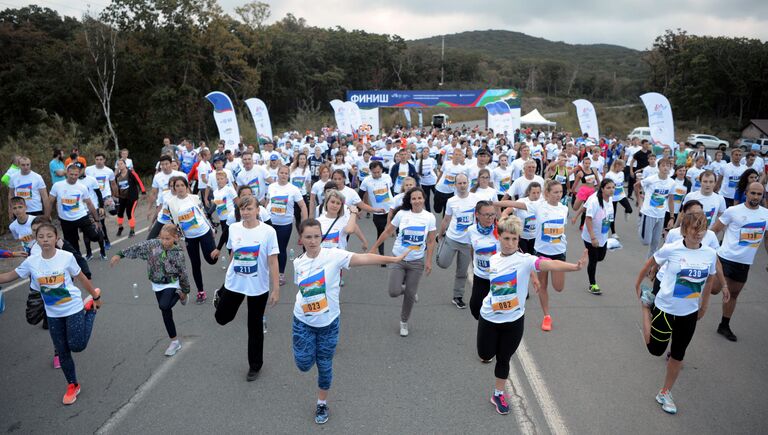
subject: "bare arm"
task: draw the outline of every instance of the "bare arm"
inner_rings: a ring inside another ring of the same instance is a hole
[[[20,277],[16,272],[15,270],[11,270],[11,271],[0,274],[0,284],[11,282],[16,280],[20,278]]]
[[[558,260],[553,260],[541,261],[539,265],[539,270],[543,272],[551,271],[570,272],[581,270],[588,261],[588,253],[587,249],[584,249],[582,255],[577,263],[570,263]]]
[[[353,254],[350,260],[350,267],[370,265],[375,265],[397,263],[405,258],[409,251],[405,250],[401,255],[396,257],[392,256],[384,256],[370,253],[360,254]]]
[[[642,282],[652,268],[659,267],[652,255],[645,263],[639,273],[636,279],[635,286],[637,296],[640,297],[641,293],[640,289]]]
[[[395,232],[396,228],[390,223],[387,223],[386,227],[380,236],[370,248],[369,251],[370,253],[374,253],[377,248],[380,245]]]
[[[279,270],[277,254],[273,254],[268,257],[268,263],[271,288],[269,299],[270,306],[274,306],[278,302],[280,297]]]

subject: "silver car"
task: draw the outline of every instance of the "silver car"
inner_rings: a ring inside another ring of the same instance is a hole
[[[697,146],[702,144],[708,149],[718,149],[721,145],[729,148],[729,143],[716,137],[711,135],[701,134],[692,134],[687,138],[687,142],[693,144]]]

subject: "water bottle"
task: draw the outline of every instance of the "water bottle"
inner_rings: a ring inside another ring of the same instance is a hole
[[[288,259],[289,261],[293,261],[296,257],[295,256],[295,252],[293,248],[292,247],[289,251]]]
[[[0,314],[2,314],[5,310],[5,303],[4,292],[3,294],[0,287]],[[264,323],[264,330],[266,333],[266,323]],[[266,322],[266,320],[263,321]]]
[[[266,334],[267,332],[267,319],[265,315],[264,315],[262,320],[263,324],[263,333]]]
[[[132,285],[132,291],[134,299],[135,299],[139,298],[138,287],[137,283],[134,282]]]

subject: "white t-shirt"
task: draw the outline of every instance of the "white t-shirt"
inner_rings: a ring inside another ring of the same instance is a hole
[[[712,227],[717,219],[727,208],[724,198],[720,195],[714,192],[709,195],[702,194],[701,191],[696,191],[687,194],[683,200],[683,205],[692,200],[696,200],[701,203],[708,222],[708,227]]]
[[[184,199],[174,196],[167,198],[167,207],[173,220],[178,224],[186,238],[195,238],[205,235],[210,229],[210,227],[201,206],[199,196],[188,194]]]
[[[447,194],[451,194],[455,192],[455,178],[460,174],[468,174],[468,168],[464,165],[455,165],[449,160],[444,163],[442,173],[435,187],[437,191]]]
[[[656,175],[642,179],[641,183],[644,194],[643,204],[641,208],[641,213],[647,216],[655,218],[664,218],[665,214],[668,210],[668,197],[675,187],[675,180],[668,177],[662,180]]]
[[[29,174],[24,175],[19,172],[10,178],[9,183],[9,189],[13,190],[12,196],[17,196],[24,199],[27,207],[27,212],[38,212],[43,210],[43,206],[40,193],[40,189],[47,189],[43,177],[31,170]]]
[[[387,213],[393,206],[392,197],[390,191],[392,184],[392,180],[388,174],[383,174],[377,179],[373,178],[373,176],[365,178],[359,187],[361,191],[367,192],[369,202],[372,208],[383,208]]]
[[[489,201],[493,202],[498,200],[498,194],[496,190],[493,186],[490,186],[486,188],[477,188],[473,195],[476,197],[477,201],[486,200],[484,201]]]
[[[355,206],[361,202],[361,198],[356,191],[348,186],[344,186],[344,189],[340,193],[344,196],[345,200],[345,206]]]
[[[524,210],[515,208],[514,213],[522,222],[523,231],[519,238],[528,240],[532,240],[536,238],[537,230],[536,214],[528,209]],[[532,202],[528,197],[523,197],[517,201],[522,202],[527,205]],[[544,200],[543,199],[539,199],[538,203]]]
[[[508,192],[508,194],[514,198],[521,198],[525,196],[525,192],[530,184],[534,182],[539,183],[543,192],[544,185],[545,183],[542,177],[534,175],[533,179],[529,180],[523,176],[515,180],[512,185]]]
[[[114,172],[111,168],[104,166],[103,168],[99,168],[94,165],[92,166],[88,166],[85,170],[85,174],[96,179],[103,198],[105,198],[112,195],[111,186],[111,182],[115,180],[115,176]]]
[[[494,234],[492,228],[487,229],[487,234],[481,233],[478,229],[477,222],[469,228],[469,232],[470,242],[472,246],[473,256],[473,271],[475,276],[486,279],[489,279],[490,258],[500,250],[500,246],[499,241]]]
[[[241,169],[241,170],[236,177],[237,186],[247,186],[251,187],[254,196],[260,201],[263,199],[267,191],[266,182],[268,175],[265,169],[260,166],[255,165],[249,170]]]
[[[684,183],[684,180],[680,179],[675,179],[675,186],[673,192],[674,213],[676,214],[680,211],[683,199],[687,195],[688,191]]]
[[[41,292],[47,316],[54,318],[66,317],[79,312],[84,308],[80,289],[73,284],[72,278],[80,274],[81,270],[77,263],[73,254],[59,249],[51,259],[43,259],[42,255],[33,255],[24,260],[15,270],[21,279],[29,277],[31,289]]]
[[[220,220],[227,223],[227,225],[232,225],[235,221],[235,211],[234,200],[237,196],[237,194],[233,187],[229,185],[226,185],[222,188],[218,188],[213,191],[213,202],[216,208],[216,213]]]
[[[402,183],[404,179],[408,176],[409,170],[409,165],[406,163],[400,163],[392,166],[396,172],[396,177],[393,181],[394,185],[394,192],[399,194],[402,190]]]
[[[624,183],[624,176],[623,172],[614,172],[610,171],[606,173],[605,178],[609,179],[613,181],[615,186],[614,193],[612,198],[612,202],[618,202],[627,196],[626,195]]]
[[[89,198],[95,207],[98,207],[98,197],[96,193],[97,189],[100,191],[97,180],[93,177],[86,175],[78,179],[77,183],[81,184],[86,187],[89,193]]]
[[[383,165],[388,171],[393,163],[394,157],[399,150],[393,147],[388,150],[385,148],[378,151],[377,155],[383,159]]]
[[[85,199],[90,199],[90,194],[87,187],[80,183],[69,184],[67,180],[62,180],[54,184],[51,190],[50,195],[57,198],[57,211],[60,218],[67,221],[75,221],[84,217],[88,214],[87,206],[84,202]]]
[[[716,251],[720,248],[720,243],[718,239],[716,234],[711,230],[707,230],[705,236],[701,242],[703,246],[709,247]],[[668,232],[665,240],[665,244],[671,244],[683,240],[680,226],[672,229]]]
[[[262,223],[255,227],[248,229],[244,227],[242,222],[235,222],[229,228],[229,234],[227,246],[231,251],[231,261],[227,269],[224,286],[228,290],[248,296],[258,296],[270,291],[269,256],[279,254],[279,248],[275,230],[270,226]]]
[[[172,222],[170,211],[167,205],[168,200],[174,196],[170,190],[160,193],[159,198],[161,198],[160,203],[160,208],[157,215],[157,222],[161,224],[166,224]]]
[[[35,218],[33,215],[27,215],[27,220],[24,224],[20,224],[18,220],[14,220],[9,226],[11,233],[15,239],[20,241],[25,251],[29,254],[31,246],[34,244],[35,238],[31,226]]]
[[[239,158],[235,158],[231,161],[227,160],[225,163],[224,168],[230,170],[235,177],[237,177],[237,176],[242,169],[241,163],[241,159]]]
[[[406,256],[405,261],[412,261],[421,259],[425,256],[428,234],[432,231],[436,231],[436,220],[433,214],[423,209],[419,214],[409,210],[401,210],[391,219],[391,224],[399,230],[392,249],[393,255],[398,256],[408,249],[410,253]]]
[[[522,158],[515,158],[510,165],[512,174],[513,181],[521,177],[523,173],[525,163],[529,161]]]
[[[487,296],[483,299],[480,314],[485,320],[494,323],[507,323],[512,322],[522,317],[525,311],[525,304],[528,293],[528,287],[531,271],[537,271],[536,266],[537,257],[532,255],[519,252],[509,256],[504,256],[499,252],[490,258],[489,266],[490,288]]]
[[[299,287],[294,308],[294,318],[310,326],[319,328],[330,325],[340,314],[340,306],[339,302],[341,269],[349,269],[351,259],[354,254],[345,250],[321,248],[316,258],[309,258],[307,254],[303,254],[294,260],[295,284]]]
[[[677,316],[685,316],[697,311],[699,306],[701,292],[708,277],[715,274],[717,257],[714,250],[703,245],[698,249],[687,249],[682,240],[677,242],[665,245],[654,254],[655,262],[661,266],[666,265],[663,277],[660,281],[660,288],[654,303],[658,308],[666,313]]]
[[[647,166],[641,170],[638,174],[638,179],[646,179],[658,174],[659,173],[658,166]]]
[[[733,163],[728,163],[722,167],[722,181],[719,193],[729,199],[734,199],[737,185],[742,174],[748,169],[746,165],[734,166]]]
[[[164,192],[170,192],[169,181],[172,177],[179,176],[186,178],[186,174],[182,172],[178,171],[172,171],[168,175],[161,171],[155,174],[153,178],[152,185],[152,189],[158,189],[158,193],[156,201],[156,205],[159,206],[163,204],[162,200]]]
[[[535,221],[537,225],[536,232],[536,239],[534,247],[535,251],[547,255],[556,255],[565,254],[567,247],[567,238],[565,228],[567,221],[568,211],[568,207],[558,202],[554,207],[545,201],[527,202],[527,209],[535,214]]]
[[[421,170],[419,174],[420,178],[420,184],[423,186],[434,186],[437,181],[435,170],[437,166],[437,163],[434,158],[429,157],[420,161],[416,161],[414,165],[418,173],[421,164]]]
[[[198,164],[197,169],[197,173],[198,189],[202,190],[206,188],[210,185],[215,186],[215,178],[211,180],[212,168],[211,164],[207,161],[203,161],[201,160]],[[205,175],[207,182],[203,181],[203,175]]]
[[[291,225],[294,219],[294,204],[303,200],[301,192],[297,187],[292,184],[288,183],[282,186],[278,183],[272,183],[268,189],[268,209],[272,218],[272,225]]]
[[[592,226],[593,232],[598,240],[598,244],[602,247],[606,244],[610,230],[610,223],[614,220],[613,205],[611,201],[604,201],[601,208],[599,203],[597,193],[593,193],[585,203],[585,214],[592,219]],[[591,243],[590,235],[585,222],[581,235],[582,239],[587,243]]]
[[[698,168],[694,166],[688,169],[685,176],[689,179],[692,184],[692,191],[694,192],[699,191],[701,187],[701,183],[698,177],[704,172],[704,168]]]
[[[721,258],[743,264],[751,265],[765,233],[768,222],[768,209],[761,206],[754,210],[747,208],[745,203],[728,208],[719,219],[726,226],[723,241],[718,253]]]
[[[466,198],[461,198],[457,195],[450,197],[446,203],[445,215],[451,217],[450,223],[446,233],[447,237],[457,242],[466,244],[470,243],[468,229],[475,223],[474,220],[475,209],[478,199],[473,193],[469,193]]]
[[[302,195],[308,195],[311,187],[311,171],[308,167],[304,169],[298,167],[292,171],[290,175],[290,179],[291,183],[299,189]]]
[[[328,217],[325,213],[316,219],[320,222],[322,235],[327,235],[320,244],[324,248],[333,248],[346,249],[347,245],[347,234],[344,230],[349,221],[350,217],[349,213],[345,211],[345,214],[337,219]]]
[[[497,167],[492,170],[491,177],[495,187],[498,192],[502,195],[508,191],[512,184],[512,172],[511,168],[502,169],[501,167]]]

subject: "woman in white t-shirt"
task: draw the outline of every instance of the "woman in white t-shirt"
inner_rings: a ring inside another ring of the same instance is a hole
[[[231,224],[227,246],[232,253],[223,285],[216,292],[214,296],[215,318],[218,324],[225,325],[234,319],[243,300],[247,299],[248,311],[247,325],[248,329],[248,354],[249,370],[246,377],[247,381],[254,381],[263,365],[263,331],[261,321],[268,301],[272,307],[279,301],[280,295],[278,275],[278,241],[275,229],[259,221],[259,205],[254,196],[240,198],[239,208],[242,221]]]
[[[290,182],[300,190],[304,203],[308,208],[310,204],[310,190],[312,186],[311,177],[311,171],[308,165],[308,162],[306,154],[300,152],[290,167]],[[301,220],[300,209],[294,207],[294,217],[295,223],[297,230]]]
[[[551,272],[563,273],[581,270],[587,261],[587,250],[584,251],[578,263],[574,264],[523,253],[518,250],[519,236],[522,232],[522,222],[515,216],[507,216],[501,218],[497,224],[500,251],[490,258],[488,267],[489,283],[489,290],[482,302],[477,332],[477,345],[478,355],[482,362],[490,363],[495,357],[496,361],[494,372],[495,384],[490,400],[498,413],[503,415],[510,411],[504,392],[509,373],[510,361],[523,337],[525,305],[530,279],[536,272],[544,273]]]
[[[514,214],[521,220],[523,227],[518,243],[520,250],[524,253],[535,254],[535,245],[537,229],[537,225],[536,214],[526,207],[525,209],[519,208],[514,208]],[[539,182],[533,182],[528,185],[523,197],[517,201],[524,203],[536,202],[540,201],[543,187]]]
[[[485,168],[479,170],[476,185],[470,190],[478,200],[490,201],[490,202],[498,200],[499,193],[494,187],[491,181],[491,171]]]
[[[350,164],[345,161],[345,156],[343,152],[339,152],[334,156],[334,160],[331,166],[332,171],[340,170],[344,172],[345,178],[345,183],[348,187],[350,185],[352,178],[357,172],[355,168]]]
[[[91,282],[83,273],[71,253],[57,249],[58,231],[52,224],[44,223],[37,228],[35,235],[36,244],[41,248],[41,254],[28,257],[15,270],[0,274],[0,283],[6,283],[19,279],[30,278],[30,289],[41,293],[51,337],[59,358],[62,370],[67,381],[68,386],[62,402],[67,406],[75,402],[81,388],[78,382],[72,352],[82,352],[86,348],[90,338],[96,314],[96,309],[101,307],[101,291],[93,286]],[[91,295],[84,301],[81,297],[81,290],[73,284],[74,279]]]
[[[605,178],[613,181],[615,186],[613,196],[611,199],[613,211],[614,219],[610,224],[612,237],[616,239],[620,239],[615,229],[615,218],[617,210],[617,204],[621,204],[625,212],[625,220],[633,211],[629,200],[626,194],[626,189],[628,185],[625,181],[624,169],[625,165],[623,159],[617,159],[612,164],[609,172],[606,173]]]
[[[389,209],[387,219],[387,224],[390,223],[395,214],[395,209],[402,206],[405,193],[414,188],[417,187],[417,183],[415,179],[411,177],[404,177],[402,184],[402,192],[394,196],[392,202],[392,207]]]
[[[167,198],[166,206],[173,222],[178,225],[185,239],[187,252],[189,256],[194,280],[198,291],[196,303],[201,304],[208,300],[203,285],[200,253],[208,264],[216,264],[218,257],[218,253],[214,253],[216,247],[213,230],[205,215],[199,197],[190,194],[188,181],[186,177],[176,176],[169,179],[169,184],[175,195]]]
[[[611,224],[614,220],[613,204],[611,200],[615,190],[615,184],[613,180],[606,178],[601,181],[596,193],[589,197],[584,205],[585,211],[585,222],[580,235],[589,254],[588,274],[589,286],[586,292],[596,295],[601,295],[601,290],[596,281],[596,273],[597,263],[604,260],[607,252],[607,240],[609,235]]]
[[[321,247],[322,233],[321,225],[315,218],[302,221],[299,230],[301,244],[307,251],[294,260],[295,282],[299,289],[293,311],[292,344],[295,364],[303,372],[307,372],[316,364],[318,371],[318,389],[315,422],[322,425],[328,420],[329,414],[327,399],[333,378],[332,365],[333,357],[338,340],[339,332],[340,302],[339,304],[341,271],[356,266],[398,263],[410,252],[405,250],[399,257],[390,257],[373,254],[356,254],[336,248],[329,249]]]
[[[216,183],[211,179],[212,167],[209,161],[210,155],[208,148],[202,148],[198,154],[199,160],[196,170],[197,172],[197,189],[205,210],[208,210],[209,206],[209,200],[210,194],[213,189],[209,189],[209,185],[211,187]]]
[[[425,198],[425,209],[431,213],[430,199],[435,190],[435,186],[437,182],[436,172],[437,166],[437,162],[431,156],[430,148],[426,147],[421,150],[419,158],[415,164],[416,169],[420,179],[420,187],[424,190]]]
[[[330,166],[324,164],[319,166],[318,170],[319,176],[319,180],[313,183],[310,190],[309,211],[313,213],[316,218],[319,214],[318,213],[319,205],[323,203],[323,193],[325,189],[325,185],[330,181],[331,173]]]
[[[301,211],[301,221],[307,219],[308,213],[300,190],[295,186],[289,182],[290,170],[288,166],[281,166],[277,172],[277,182],[270,184],[267,195],[268,209],[271,217],[272,225],[276,232],[280,251],[278,255],[279,271],[280,275],[279,280],[281,286],[285,284],[285,280],[284,273],[287,261],[287,253],[288,245],[292,231],[294,215],[294,208],[297,204]]]
[[[238,194],[229,183],[228,175],[224,170],[220,170],[215,173],[215,178],[217,186],[212,195],[214,207],[214,212],[218,218],[222,231],[219,241],[216,247],[216,255],[218,255],[228,239],[228,230],[230,225],[236,222],[234,201]]]
[[[408,323],[413,306],[417,299],[418,287],[422,274],[430,275],[435,241],[436,227],[436,221],[434,215],[430,212],[425,210],[425,195],[423,189],[416,186],[405,191],[402,204],[394,210],[394,217],[387,225],[384,231],[370,249],[371,254],[387,239],[397,231],[397,237],[393,245],[393,254],[398,256],[407,253],[404,259],[390,266],[389,283],[389,296],[394,297],[404,296],[400,316],[400,334],[403,338],[409,334]]]
[[[320,245],[325,248],[337,248],[346,250],[348,236],[357,232],[357,219],[359,212],[356,206],[351,206],[347,214],[343,195],[334,189],[329,189],[325,194],[325,200],[323,206],[323,212],[317,219],[321,224],[321,228],[323,232],[323,239]],[[363,243],[363,247],[367,249],[367,241]]]
[[[678,411],[670,392],[680,373],[686,350],[693,337],[698,319],[703,317],[708,306],[713,280],[715,274],[724,287],[723,302],[727,302],[730,297],[725,280],[721,273],[717,273],[717,255],[714,250],[701,244],[707,232],[707,217],[702,213],[688,213],[683,216],[680,230],[684,240],[665,245],[657,251],[647,261],[639,273],[635,285],[637,295],[641,300],[642,324],[643,334],[648,351],[655,356],[662,356],[671,342],[671,347],[663,386],[656,396],[657,401],[665,412],[674,414]],[[655,299],[646,293],[650,290],[641,291],[641,284],[652,267],[664,267],[663,279],[654,283]]]
[[[475,207],[475,222],[468,230],[472,248],[471,252],[473,267],[473,285],[469,305],[472,316],[478,321],[482,302],[490,289],[489,272],[490,258],[498,252],[500,248],[496,226],[496,210],[491,201],[480,200]]]
[[[512,184],[512,169],[508,167],[508,155],[504,154],[500,154],[498,157],[498,166],[492,170],[492,179],[498,194],[497,199],[501,200],[504,194],[508,191]]]

